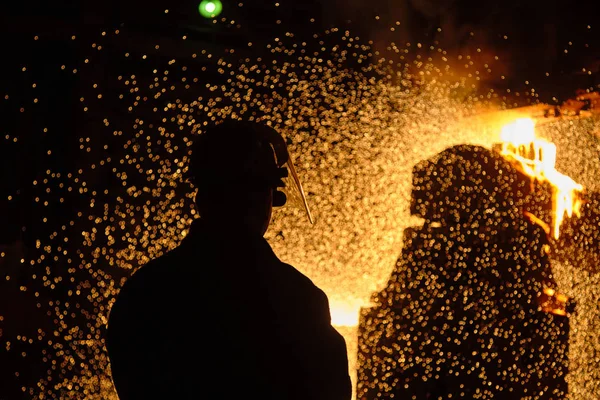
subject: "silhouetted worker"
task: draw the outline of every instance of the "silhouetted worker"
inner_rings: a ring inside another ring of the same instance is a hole
[[[138,399],[316,399],[331,400],[352,398],[345,340],[332,326],[327,296],[304,275],[291,266],[280,261],[263,236],[269,224],[273,206],[282,206],[287,199],[279,190],[288,171],[296,177],[283,137],[271,128],[254,123],[227,121],[208,130],[195,140],[190,168],[197,189],[196,204],[200,215],[179,247],[142,267],[124,285],[110,313],[106,342],[116,389],[121,400]]]
[[[388,398],[405,399],[560,399],[566,395],[568,319],[549,303],[557,289],[548,260],[548,238],[544,228],[523,215],[531,183],[498,154],[479,146],[462,145],[449,148],[430,159],[417,164],[413,170],[413,183],[411,213],[424,219],[424,225],[405,230],[404,247],[387,286],[373,297],[375,307],[362,311],[359,333],[358,399]]]

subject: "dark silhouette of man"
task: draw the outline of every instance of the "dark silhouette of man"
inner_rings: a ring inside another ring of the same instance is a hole
[[[357,392],[360,399],[503,399],[563,399],[567,392],[566,377],[568,362],[568,316],[558,314],[548,303],[550,294],[558,290],[548,257],[549,239],[543,225],[534,222],[528,217],[530,197],[541,197],[541,189],[531,193],[531,182],[499,154],[479,146],[461,145],[450,148],[414,166],[411,213],[424,219],[423,225],[408,228],[405,232],[403,249],[387,286],[373,296],[374,307],[363,311],[359,333],[359,360]]]
[[[327,296],[304,275],[291,266],[280,261],[263,236],[270,222],[272,207],[284,205],[286,198],[280,189],[287,174],[286,162],[292,168],[283,138],[272,128],[249,122],[229,121],[210,128],[195,140],[190,170],[197,190],[196,203],[200,215],[179,247],[141,267],[124,285],[110,313],[106,341],[115,387],[121,400],[138,399],[316,399],[331,400],[351,398],[346,345],[342,336],[332,327]]]

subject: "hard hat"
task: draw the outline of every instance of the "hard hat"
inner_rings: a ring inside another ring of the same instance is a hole
[[[261,187],[274,189],[273,206],[283,206],[289,200],[304,209],[310,222],[314,223],[302,185],[295,169],[284,139],[276,130],[269,126],[254,122],[235,120],[227,120],[209,127],[195,139],[188,172],[192,181],[199,191],[221,190],[225,187],[238,188],[252,188]]]

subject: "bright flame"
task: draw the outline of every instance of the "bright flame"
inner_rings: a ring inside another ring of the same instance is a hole
[[[538,180],[549,182],[553,188],[553,236],[558,240],[560,226],[565,216],[571,217],[574,213],[579,217],[581,202],[578,193],[583,192],[583,187],[571,178],[555,170],[556,154],[556,147],[553,143],[535,137],[535,122],[529,118],[521,118],[503,127],[501,135],[502,142],[502,155],[510,157],[519,162],[525,174]]]

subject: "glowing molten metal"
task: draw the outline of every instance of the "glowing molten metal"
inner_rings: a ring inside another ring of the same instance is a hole
[[[579,184],[569,177],[555,170],[556,154],[556,146],[551,142],[535,137],[535,122],[529,118],[521,118],[503,127],[501,135],[502,143],[501,155],[516,161],[520,164],[522,172],[536,180],[549,182],[553,188],[553,218],[552,227],[554,239],[558,239],[560,226],[565,216],[571,217],[574,213],[579,217],[581,204],[580,194],[583,190],[583,186]]]

